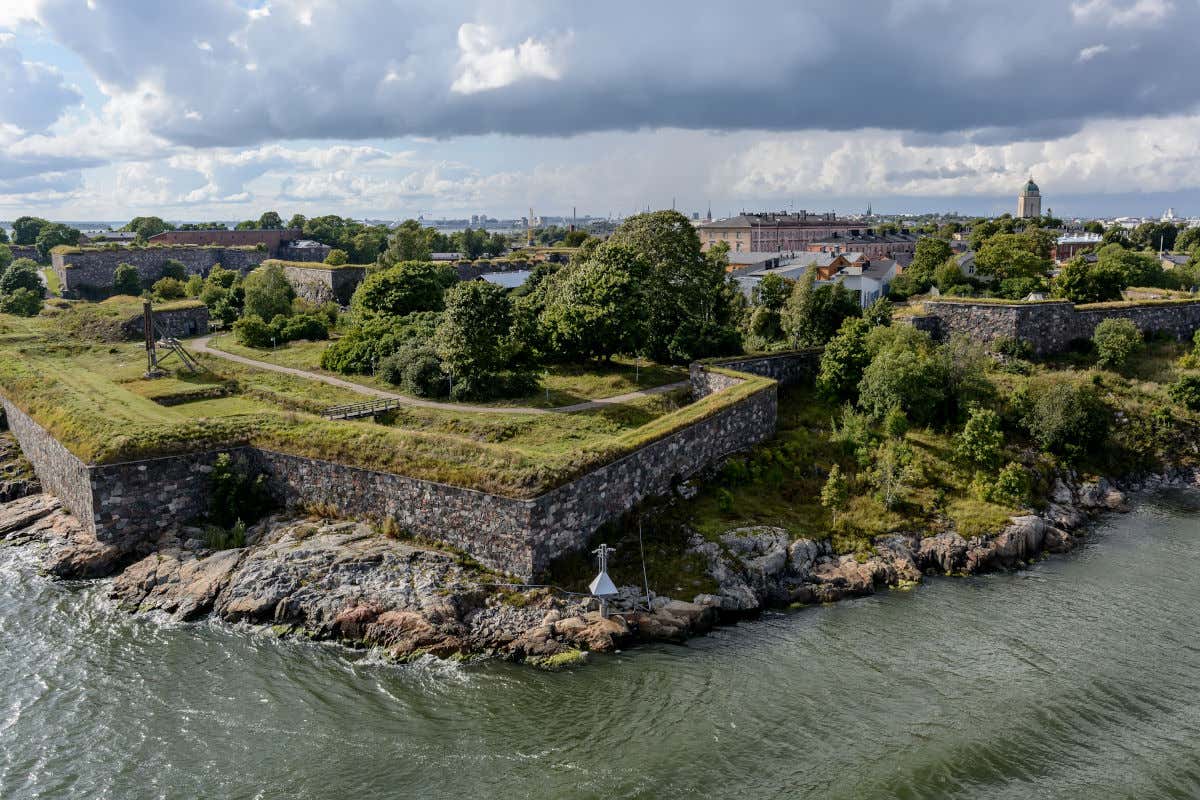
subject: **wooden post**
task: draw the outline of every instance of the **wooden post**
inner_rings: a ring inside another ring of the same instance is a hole
[[[146,378],[158,377],[159,372],[157,364],[152,304],[150,298],[143,299],[144,329],[145,345],[147,353],[147,365]]]

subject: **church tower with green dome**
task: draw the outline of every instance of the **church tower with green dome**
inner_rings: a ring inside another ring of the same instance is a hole
[[[1036,218],[1041,216],[1041,197],[1039,188],[1031,175],[1018,197],[1017,212],[1016,217],[1023,219]]]

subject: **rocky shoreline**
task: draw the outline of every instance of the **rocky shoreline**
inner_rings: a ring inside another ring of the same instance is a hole
[[[1165,488],[1200,487],[1200,473],[1177,469],[1136,482],[1078,481],[1071,475],[1059,480],[1043,512],[1015,518],[999,534],[965,538],[954,532],[894,534],[875,538],[873,555],[863,558],[832,553],[828,541],[790,538],[783,528],[758,527],[729,530],[716,543],[694,534],[688,548],[701,556],[718,590],[686,600],[654,596],[647,609],[638,587],[624,587],[605,618],[593,598],[514,586],[453,552],[387,537],[365,522],[274,516],[247,530],[247,546],[224,550],[207,549],[200,528],[182,528],[132,553],[94,539],[52,496],[35,493],[36,483],[23,483],[24,495],[0,505],[0,542],[38,545],[44,571],[63,580],[114,576],[108,594],[120,607],[133,613],[159,612],[181,622],[210,618],[268,626],[276,633],[378,649],[397,663],[428,655],[444,658],[503,658],[552,669],[580,663],[591,653],[606,653],[647,641],[679,641],[767,608],[825,603],[918,583],[927,575],[970,575],[1020,566],[1045,553],[1067,552],[1081,542],[1095,514],[1126,509],[1129,493]]]

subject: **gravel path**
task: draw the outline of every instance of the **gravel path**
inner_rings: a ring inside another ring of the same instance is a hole
[[[688,380],[609,397],[548,409],[525,407],[509,407],[483,406],[427,400],[394,393],[350,381],[333,376],[265,362],[226,352],[210,346],[211,335],[188,341],[188,347],[194,351],[253,367],[302,378],[322,382],[369,396],[396,400],[411,406],[464,412],[485,413],[532,414],[567,413],[599,409],[632,401],[644,397],[667,393],[689,386]]]

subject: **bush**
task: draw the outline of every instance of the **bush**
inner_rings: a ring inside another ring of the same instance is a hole
[[[447,378],[442,369],[442,363],[435,350],[430,345],[417,345],[407,345],[384,360],[380,366],[380,374],[386,381],[401,388],[405,393],[421,397],[444,397],[449,388]]]
[[[152,287],[152,292],[157,299],[164,301],[180,299],[186,297],[186,285],[181,281],[172,277],[164,277],[155,282]]]
[[[12,262],[0,277],[0,295],[9,295],[23,288],[41,295],[43,288],[36,261],[26,258],[20,258]]]
[[[266,485],[266,476],[262,474],[252,477],[241,469],[226,452],[218,456],[211,474],[211,491],[210,520],[224,528],[230,528],[243,521],[252,524],[267,514],[273,505]]]
[[[1031,435],[1044,450],[1064,457],[1069,460],[1076,460],[1096,447],[1105,440],[1108,430],[1108,410],[1094,388],[1077,384],[1068,379],[1054,379],[1035,384],[1030,394],[1030,404],[1022,420]]]
[[[1019,508],[1027,505],[1030,491],[1030,479],[1027,471],[1018,463],[1010,462],[996,476],[994,480],[990,480],[982,473],[977,474],[971,487],[976,496],[985,501],[1013,508]]]
[[[288,318],[277,318],[279,325],[272,324],[276,332],[277,339],[282,342],[287,342],[299,340],[319,341],[328,339],[328,329],[324,320],[315,316],[307,314],[301,314]]]
[[[1098,365],[1107,368],[1121,368],[1129,358],[1141,349],[1143,342],[1142,334],[1133,322],[1127,319],[1105,319],[1096,327],[1092,340],[1096,348]]]
[[[185,285],[186,291],[188,297],[198,297],[202,291],[204,286],[204,279],[199,275],[191,275],[188,279]]]
[[[863,372],[871,360],[867,345],[867,335],[872,325],[865,319],[853,317],[844,320],[837,333],[830,341],[822,353],[816,385],[819,391],[825,396],[832,399],[853,399],[857,397],[859,383],[862,379]]]
[[[891,438],[903,438],[908,431],[910,426],[907,417],[902,409],[898,408],[893,408],[888,412],[883,421],[883,428],[885,435]]]
[[[173,259],[168,259],[163,265],[160,271],[160,278],[172,278],[181,282],[186,281],[188,276],[185,265],[180,261]]]
[[[1168,387],[1168,394],[1171,399],[1193,411],[1200,411],[1200,376],[1189,375],[1179,378]]]
[[[349,263],[349,257],[346,251],[337,248],[333,248],[326,257],[324,263],[333,266],[341,266]]]
[[[271,347],[274,339],[277,335],[274,329],[256,314],[249,314],[236,321],[233,325],[233,331],[238,341],[245,346],[257,348],[264,348]]]
[[[971,409],[969,417],[963,429],[955,439],[956,456],[963,462],[985,468],[993,467],[999,460],[1004,440],[998,415],[990,409],[976,407]]]
[[[371,317],[365,320],[329,346],[322,355],[321,366],[326,369],[344,374],[370,374],[376,365],[411,341],[428,342],[432,339],[440,318],[437,312],[423,312],[402,317],[388,316]]]
[[[114,293],[119,295],[140,296],[142,289],[140,274],[135,266],[127,263],[123,263],[118,265],[114,273],[113,288]]]
[[[994,352],[1011,358],[1028,359],[1033,355],[1033,349],[1030,343],[1025,340],[1013,337],[1002,337],[995,340],[991,343],[991,347]]]
[[[257,268],[243,280],[244,298],[243,305],[246,314],[258,315],[262,320],[273,319],[278,315],[290,316],[292,312],[292,302],[296,295],[292,287],[286,278],[282,267],[277,264],[270,263]]]
[[[11,294],[0,296],[0,312],[25,317],[32,317],[38,315],[43,307],[43,299],[40,291],[36,292],[23,288],[19,288]]]

